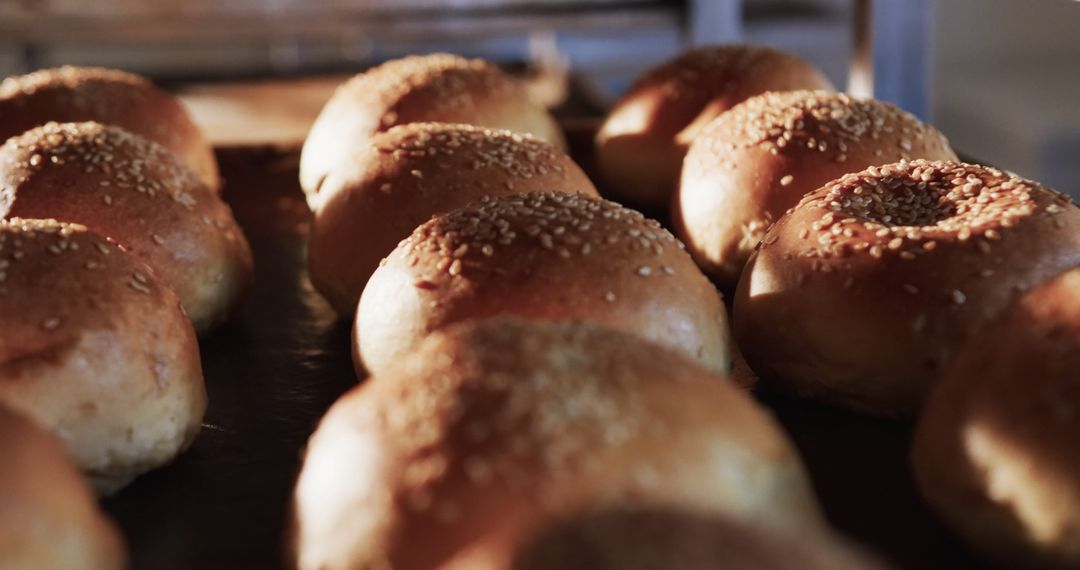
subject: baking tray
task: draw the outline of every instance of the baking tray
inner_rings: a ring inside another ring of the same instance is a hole
[[[142,476],[118,494],[103,501],[105,509],[115,518],[127,538],[132,570],[281,568],[283,564],[283,533],[289,499],[305,442],[328,406],[357,382],[350,359],[349,320],[337,320],[309,282],[304,264],[305,242],[310,216],[297,182],[298,148],[248,147],[219,149],[218,156],[226,186],[223,194],[250,240],[256,260],[257,283],[249,299],[228,324],[200,342],[210,404],[203,429],[191,449],[171,465]],[[869,418],[776,396],[757,387],[754,394],[774,412],[800,450],[827,515],[837,530],[902,569],[979,568],[977,560],[947,532],[917,496],[907,459],[911,430],[908,424]],[[592,124],[567,123],[572,154],[590,171]]]

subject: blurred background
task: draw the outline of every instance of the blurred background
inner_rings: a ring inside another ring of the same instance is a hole
[[[227,122],[241,116],[278,119],[285,126],[241,129],[247,137],[271,136],[278,132],[302,133],[335,84],[344,76],[397,55],[443,50],[486,57],[534,79],[536,91],[565,116],[598,116],[639,73],[693,45],[731,41],[774,44],[814,61],[840,86],[848,84],[858,10],[871,5],[873,78],[874,93],[936,123],[962,152],[1080,197],[1080,2],[1065,0],[94,0],[0,0],[0,76],[63,64],[100,65],[139,71],[183,93],[197,115]]]

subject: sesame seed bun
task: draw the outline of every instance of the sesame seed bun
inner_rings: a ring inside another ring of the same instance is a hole
[[[611,198],[621,202],[654,209],[667,209],[675,191],[683,159],[690,145],[707,123],[743,100],[767,91],[784,91],[798,89],[833,89],[832,84],[811,64],[791,54],[767,47],[734,44],[696,48],[646,73],[616,102],[596,136],[597,164]]]
[[[503,318],[459,325],[431,335],[412,355],[344,396],[331,408],[312,437],[295,493],[294,543],[298,568],[438,568],[458,557],[502,559],[543,520],[594,506],[647,503],[722,512],[818,533],[823,526],[798,456],[773,419],[725,377],[710,372],[680,354],[620,332],[584,324],[546,324]]]
[[[308,264],[313,284],[329,300],[339,314],[354,314],[363,286],[385,256],[415,228],[433,216],[466,205],[485,196],[493,197],[545,190],[598,195],[591,182],[573,160],[552,145],[528,135],[458,124],[410,123],[373,136],[372,143],[328,175],[320,190],[321,202],[316,214],[309,244]]]
[[[686,570],[866,570],[884,568],[841,542],[815,533],[798,533],[698,510],[626,506],[581,513],[547,525],[518,552],[509,568],[516,570],[655,570],[667,568]]]
[[[119,127],[164,146],[195,172],[206,185],[216,192],[220,186],[217,164],[212,149],[186,111],[178,98],[156,87],[145,77],[122,71],[98,68],[65,66],[7,78],[0,85],[0,142],[49,122],[81,122],[92,121]]]
[[[252,281],[252,262],[250,249],[228,206],[202,183],[164,147],[115,127],[92,123],[50,123],[8,140],[0,149],[0,217],[49,218],[80,224],[114,240],[154,269],[157,275],[175,290],[199,333],[224,320]]]
[[[167,463],[190,444],[198,430],[207,403],[197,343],[190,321],[184,316],[174,292],[154,278],[149,269],[112,242],[79,226],[55,222],[14,219],[0,222],[0,326],[0,402],[22,412],[53,432],[100,492],[114,492],[137,475]]]
[[[544,192],[488,199],[436,217],[419,227],[390,254],[369,281],[359,301],[355,330],[356,366],[377,374],[410,353],[429,332],[463,320],[506,314],[541,320],[590,320],[638,335],[686,353],[713,370],[728,372],[731,364],[727,316],[720,295],[670,233],[637,212],[608,201],[579,194]]]
[[[116,528],[101,512],[94,497],[85,481],[66,456],[63,448],[49,433],[22,416],[0,406],[0,455],[4,461],[0,479],[0,569],[54,569],[77,568],[89,570],[120,570],[125,567],[125,555],[122,539]]]
[[[744,101],[709,124],[693,142],[685,160],[674,209],[675,227],[702,269],[729,290],[733,290],[750,255],[771,224],[808,193],[845,174],[906,159],[953,160],[957,158],[940,132],[891,104],[873,100],[855,100],[846,95],[823,91],[769,92]]]
[[[303,147],[300,166],[300,183],[312,207],[317,204],[316,195],[328,174],[370,143],[371,136],[394,126],[415,122],[462,123],[532,134],[561,148],[565,145],[561,131],[546,109],[532,102],[523,87],[495,66],[479,59],[467,59],[446,53],[420,56],[411,56],[390,61],[358,75],[341,85],[324,107],[312,128]]]
[[[930,396],[916,432],[913,459],[918,486],[930,503],[973,547],[995,560],[1020,567],[1080,568],[1080,448],[1076,445],[1080,430],[1080,267],[1034,289],[979,335],[967,342]]]
[[[734,301],[736,339],[749,364],[764,380],[786,391],[875,414],[904,417],[917,411],[926,394],[957,347],[1029,287],[1080,263],[1080,210],[1063,195],[995,169],[957,163],[916,160],[850,174],[810,194],[771,228],[744,271]]]

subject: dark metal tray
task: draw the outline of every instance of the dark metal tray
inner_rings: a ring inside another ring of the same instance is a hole
[[[297,183],[297,151],[268,148],[219,150],[219,161],[227,184],[224,195],[251,242],[256,260],[257,284],[250,298],[229,324],[200,343],[210,402],[204,428],[192,448],[171,465],[143,476],[103,504],[126,534],[133,570],[280,568],[283,564],[283,532],[289,499],[303,448],[318,419],[335,399],[357,383],[351,364],[348,321],[337,321],[322,298],[312,290],[304,265],[305,238],[310,216]],[[901,568],[978,568],[977,562],[928,511],[916,493],[908,465],[909,426],[854,415],[769,395],[759,390],[758,397],[775,412],[801,450],[829,519],[841,532]],[[589,134],[570,131],[573,154],[588,168]]]

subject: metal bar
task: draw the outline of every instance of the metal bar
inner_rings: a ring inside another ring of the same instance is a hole
[[[742,35],[742,0],[691,0],[689,3],[687,27],[688,39],[691,45],[702,45],[738,41]]]
[[[930,120],[930,76],[932,49],[933,0],[876,0],[873,4],[873,11],[871,31],[873,40],[873,93],[876,98],[896,104],[924,120]]]
[[[577,31],[595,31],[663,25],[678,25],[678,14],[667,6],[648,3],[632,4],[623,10],[611,11],[598,8],[560,9],[514,12],[485,11],[481,12],[376,13],[360,13],[347,11],[315,14],[295,14],[288,17],[262,17],[249,14],[216,14],[212,17],[184,14],[168,17],[111,15],[105,16],[65,16],[34,14],[17,14],[0,20],[0,43],[50,43],[98,42],[103,43],[193,41],[199,40],[316,39],[361,32],[365,35],[381,37],[456,37],[519,33],[550,29]]]
[[[849,69],[847,90],[852,96],[867,98],[874,96],[874,57],[872,0],[855,0],[852,25],[853,36],[852,45],[852,54]]]

